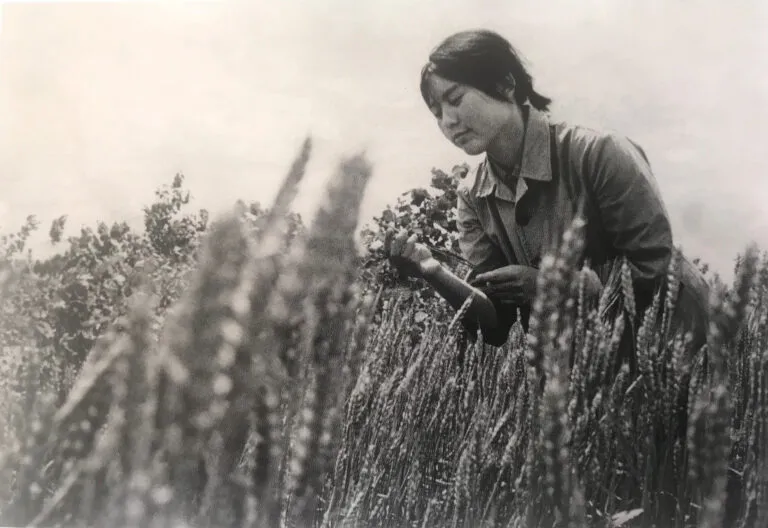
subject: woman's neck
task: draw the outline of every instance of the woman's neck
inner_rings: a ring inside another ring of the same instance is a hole
[[[527,113],[520,106],[516,106],[517,111],[513,113],[506,127],[503,128],[496,137],[492,145],[488,148],[486,152],[488,156],[494,163],[507,170],[512,170],[521,163],[527,118]]]

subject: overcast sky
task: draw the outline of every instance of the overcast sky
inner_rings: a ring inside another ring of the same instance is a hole
[[[42,235],[54,217],[69,214],[67,234],[76,234],[80,225],[127,220],[140,227],[142,205],[151,203],[154,190],[183,171],[195,205],[218,213],[240,199],[268,204],[305,134],[315,137],[315,152],[297,208],[308,217],[338,157],[366,147],[376,172],[364,205],[364,221],[409,188],[428,185],[432,166],[447,170],[461,161],[477,162],[445,141],[419,96],[417,75],[431,48],[451,32],[472,27],[489,27],[506,35],[528,60],[538,89],[554,99],[553,118],[621,132],[639,142],[649,155],[672,217],[676,239],[690,256],[701,256],[729,277],[734,256],[752,239],[768,250],[768,163],[765,126],[768,121],[768,2],[590,0],[586,1],[432,0],[178,1],[158,2],[0,3],[0,231],[15,230],[28,213],[40,217]]]

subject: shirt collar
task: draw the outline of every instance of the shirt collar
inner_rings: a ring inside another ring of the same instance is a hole
[[[522,110],[527,113],[526,129],[523,144],[521,166],[515,196],[511,191],[497,176],[492,169],[487,157],[482,161],[477,190],[477,197],[486,197],[495,191],[495,195],[499,198],[510,200],[519,199],[528,187],[525,180],[552,181],[549,139],[549,122],[547,114],[525,104]]]

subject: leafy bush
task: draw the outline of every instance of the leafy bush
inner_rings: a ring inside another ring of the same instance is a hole
[[[364,269],[369,271],[363,276],[374,283],[389,286],[402,285],[417,290],[423,289],[423,285],[414,280],[399,276],[397,272],[387,265],[382,242],[385,231],[405,229],[418,235],[421,241],[430,247],[436,257],[454,270],[467,272],[466,263],[459,255],[458,232],[456,223],[457,213],[457,191],[459,183],[466,177],[469,167],[464,164],[454,167],[450,175],[439,169],[433,169],[430,189],[418,188],[401,195],[394,206],[387,206],[379,216],[373,218],[373,226],[366,226],[361,233],[363,242],[368,252],[368,258],[364,264]]]

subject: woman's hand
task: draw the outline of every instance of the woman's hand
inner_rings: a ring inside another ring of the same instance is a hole
[[[471,281],[471,285],[477,287],[493,300],[506,304],[524,305],[532,302],[536,293],[536,283],[538,270],[532,267],[517,265],[510,265],[480,274]]]
[[[471,281],[471,285],[477,287],[493,300],[506,304],[514,304],[519,305],[531,303],[536,296],[536,285],[538,270],[530,267],[517,265],[509,265],[484,273],[480,274]],[[589,269],[585,269],[580,272],[585,282],[585,293],[588,298],[597,298],[601,293],[602,285],[595,271]],[[574,285],[574,295],[577,291],[578,281]]]
[[[423,244],[418,242],[417,234],[413,234],[409,237],[406,231],[401,230],[396,236],[393,230],[389,229],[386,233],[384,243],[384,250],[391,262],[400,269],[410,274],[425,277],[433,275],[440,269],[441,265],[433,256],[430,250]]]

